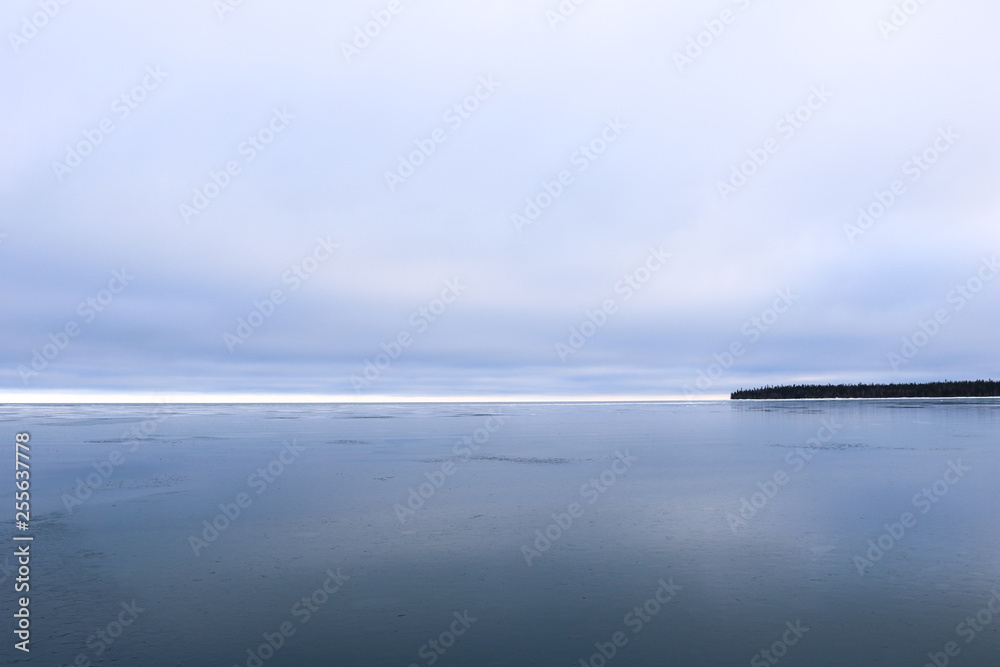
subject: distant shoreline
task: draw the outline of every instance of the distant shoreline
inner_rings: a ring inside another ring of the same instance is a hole
[[[1000,382],[989,380],[977,380],[975,381],[948,381],[924,383],[909,383],[834,385],[782,385],[735,391],[730,394],[730,400],[832,399],[847,398],[867,399],[882,398],[969,398],[1000,397]]]

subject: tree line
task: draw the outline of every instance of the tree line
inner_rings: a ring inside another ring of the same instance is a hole
[[[984,380],[973,381],[948,381],[924,383],[858,384],[845,384],[809,385],[803,384],[766,386],[753,389],[741,389],[731,393],[730,399],[793,399],[816,398],[899,398],[922,397],[932,398],[943,397],[1000,397],[1000,381]]]

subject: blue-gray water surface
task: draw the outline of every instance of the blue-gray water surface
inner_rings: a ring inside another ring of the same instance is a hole
[[[1000,401],[993,399],[931,399],[539,404],[203,405],[3,406],[0,410],[8,469],[0,494],[12,521],[4,521],[0,559],[0,598],[8,623],[0,658],[4,664],[268,667],[279,665],[509,665],[570,666],[635,665],[1000,665]],[[19,532],[13,522],[15,433],[30,433],[30,528]],[[30,536],[30,593],[14,593],[19,571],[13,536]],[[30,595],[30,654],[15,649],[18,597]]]

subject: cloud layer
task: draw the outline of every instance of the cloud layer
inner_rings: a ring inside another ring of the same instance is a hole
[[[8,2],[0,18],[8,42],[0,63],[5,88],[0,257],[5,299],[0,381],[6,391],[52,390],[250,392],[374,395],[708,395],[763,383],[794,381],[880,381],[998,377],[998,279],[998,55],[995,3],[844,2],[814,7],[788,2],[406,2],[179,2],[153,7],[117,2],[66,3]],[[650,253],[670,254],[654,270]]]

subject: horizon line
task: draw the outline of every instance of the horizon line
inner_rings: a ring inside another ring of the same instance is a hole
[[[151,392],[147,391],[129,392],[118,391],[100,392],[54,390],[21,392],[0,390],[0,404],[219,404],[337,403],[354,404],[381,403],[573,403],[598,402],[682,402],[731,400],[729,393],[692,395],[673,394],[657,395],[556,395],[534,394],[489,395],[448,395],[426,396],[383,394],[364,395],[346,394],[223,392]]]

